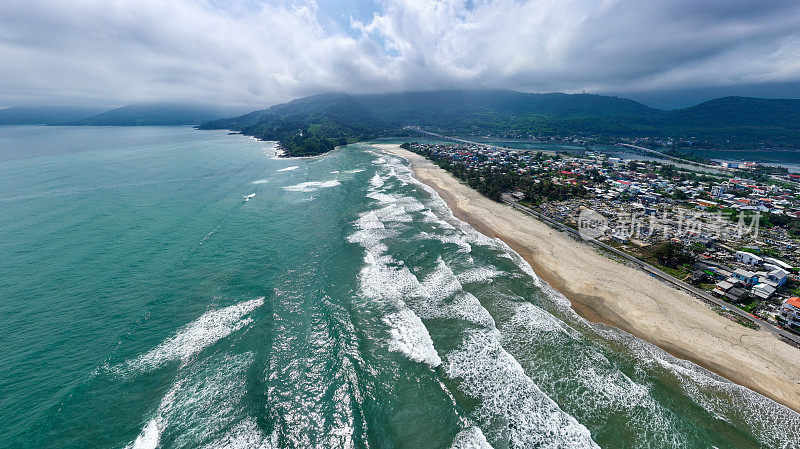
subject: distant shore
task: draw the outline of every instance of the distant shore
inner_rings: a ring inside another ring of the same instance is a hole
[[[590,246],[576,241],[541,222],[508,206],[486,198],[425,158],[393,144],[381,144],[376,147],[409,160],[416,177],[434,189],[447,203],[456,217],[468,223],[485,235],[502,240],[529,262],[537,275],[570,300],[575,311],[587,320],[616,327],[658,346],[676,356],[693,362],[734,382],[749,388],[800,413],[800,350],[785,343],[767,332],[747,328],[718,315],[707,305],[686,293],[669,287],[645,273],[600,255]]]

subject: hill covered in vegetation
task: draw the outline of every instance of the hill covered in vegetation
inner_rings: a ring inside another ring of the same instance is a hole
[[[232,110],[206,105],[178,104],[134,104],[113,109],[88,117],[70,122],[69,125],[98,126],[162,126],[195,125],[211,120],[220,118],[231,114]]]
[[[92,116],[103,111],[103,108],[89,107],[57,106],[15,106],[1,109],[0,110],[0,125],[55,125],[64,124]]]
[[[612,138],[625,137],[664,137],[693,138],[730,145],[769,145],[800,148],[800,100],[773,100],[738,97],[727,97],[706,102],[686,109],[667,111],[652,108],[628,99],[601,95],[552,93],[544,94],[523,93],[507,90],[460,90],[362,95],[324,94],[303,98],[233,118],[212,121],[203,124],[200,129],[230,129],[263,139],[280,141],[289,156],[321,154],[339,145],[377,136],[402,134],[404,126],[413,125],[449,134],[512,134],[546,136],[579,134]]]
[[[278,140],[288,156],[311,156],[329,151],[338,146],[377,136],[384,128],[362,104],[347,94],[323,94],[303,98],[237,117],[204,123],[200,129],[232,129],[265,140]]]

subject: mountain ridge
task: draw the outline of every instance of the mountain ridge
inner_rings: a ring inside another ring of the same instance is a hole
[[[508,90],[450,90],[436,91],[351,95],[344,93],[329,93],[304,97],[239,116],[205,123],[199,129],[230,129],[267,140],[279,140],[289,155],[318,154],[331,149],[336,145],[374,136],[396,134],[407,124],[449,132],[472,134],[505,132],[532,135],[592,135],[612,138],[645,136],[656,137],[701,138],[714,142],[734,139],[741,144],[768,143],[800,147],[800,100],[790,99],[771,100],[746,97],[725,97],[700,103],[688,108],[672,110],[656,109],[626,98],[591,94],[539,93],[525,93]],[[302,144],[312,138],[313,144]]]
[[[89,117],[67,123],[73,126],[163,126],[196,125],[231,114],[234,110],[210,105],[173,103],[145,103],[141,104],[132,104],[108,110]]]

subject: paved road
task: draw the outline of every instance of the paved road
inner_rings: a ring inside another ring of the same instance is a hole
[[[659,158],[676,162],[686,166],[694,167],[695,169],[700,168],[719,174],[725,174],[727,169],[720,166],[711,165],[687,160],[671,156],[662,152],[637,145],[625,144],[620,143],[618,146],[631,148],[655,155]]]
[[[593,240],[589,242],[629,261],[658,279],[702,299],[715,304],[755,324],[760,328],[776,335],[800,344],[800,337],[777,327],[725,301],[713,296],[662,271],[650,264],[599,241]],[[581,238],[577,230],[520,204],[508,194],[503,194],[503,202],[504,202],[521,211],[533,216],[560,231],[566,232],[575,237]]]
[[[422,134],[444,140],[473,145],[481,146],[498,150],[509,151],[527,151],[525,150],[503,147],[499,147],[494,145],[472,141],[467,140],[443,135],[427,131],[415,126],[406,126],[405,128]],[[552,153],[552,151],[548,150],[538,150],[547,153]]]

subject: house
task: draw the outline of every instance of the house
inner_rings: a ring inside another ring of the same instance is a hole
[[[748,298],[749,293],[746,289],[737,287],[733,287],[723,296],[732,302],[741,302]]]
[[[715,288],[711,293],[719,296],[723,296],[730,290],[735,287],[738,287],[742,285],[740,281],[734,277],[730,277],[715,284]]]
[[[791,328],[800,329],[800,297],[789,297],[781,306],[780,311],[780,315],[787,323]]]
[[[767,279],[773,283],[775,283],[778,287],[783,286],[786,282],[788,278],[788,273],[784,270],[779,268],[769,272],[767,275]]]
[[[751,293],[757,298],[764,300],[768,299],[775,293],[776,289],[774,286],[764,283],[759,283],[752,287]]]
[[[741,269],[736,269],[734,272],[734,277],[744,283],[748,285],[755,285],[759,279],[757,274],[753,272],[747,270]]]
[[[721,197],[724,193],[724,187],[720,186],[714,186],[713,188],[712,186],[710,193],[712,197]]]
[[[736,251],[735,256],[737,260],[748,265],[754,266],[755,265],[760,265],[764,262],[763,258],[757,255],[748,252],[742,251]]]

